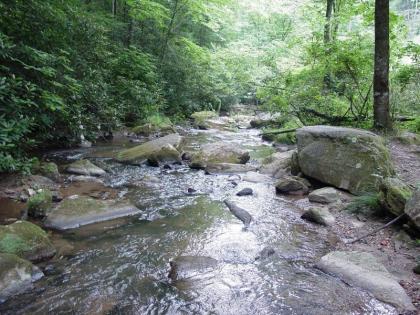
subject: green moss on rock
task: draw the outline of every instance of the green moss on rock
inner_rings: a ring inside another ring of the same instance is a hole
[[[10,225],[4,226],[0,226],[0,252],[5,253],[14,254],[22,258],[33,261],[37,261],[51,257],[55,254],[55,250],[46,232],[39,227],[27,221],[18,221]]]
[[[380,189],[379,198],[382,206],[392,213],[397,216],[403,213],[406,203],[410,199],[412,195],[412,191],[410,187],[397,178],[389,177],[391,178],[386,178],[381,181],[379,189]]]
[[[43,191],[39,192],[33,196],[28,200],[28,215],[32,216],[33,217],[44,217],[49,210],[51,209],[52,205],[52,195],[51,191],[47,190],[41,190]]]

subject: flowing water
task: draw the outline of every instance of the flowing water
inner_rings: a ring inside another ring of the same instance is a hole
[[[203,171],[192,170],[185,166],[177,166],[172,169],[120,165],[110,159],[125,143],[118,143],[86,150],[56,152],[55,157],[74,159],[85,157],[95,158],[105,163],[112,172],[106,176],[105,183],[121,198],[128,198],[142,210],[142,214],[136,217],[90,226],[54,237],[71,249],[65,258],[49,262],[45,269],[46,277],[37,283],[34,291],[11,300],[0,306],[0,314],[270,314],[396,314],[393,308],[354,288],[314,268],[314,263],[333,248],[337,238],[326,228],[304,222],[294,200],[276,195],[273,184],[242,181],[227,175],[206,175]],[[189,149],[195,150],[200,144],[215,141],[233,142],[252,151],[252,156],[258,157],[270,152],[270,147],[263,143],[255,130],[241,130],[237,132],[188,131],[187,140]],[[181,255],[213,257],[219,261],[218,267],[194,278],[172,283],[168,280],[169,260]],[[244,229],[243,224],[229,212],[222,202],[226,198],[236,201],[239,206],[248,210],[254,219],[249,229]],[[254,196],[237,197],[236,193],[245,186],[254,189]],[[263,249],[268,247],[274,248],[276,254],[260,259],[255,259]],[[192,195],[186,193],[189,187],[198,191]]]

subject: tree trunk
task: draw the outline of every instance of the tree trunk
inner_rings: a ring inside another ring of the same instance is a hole
[[[117,0],[112,0],[112,12],[113,16],[116,16],[117,12]]]
[[[336,0],[327,0],[326,19],[324,30],[324,34],[325,54],[328,56],[330,53],[330,48],[329,46],[331,42],[332,36],[332,18],[334,6],[334,1]],[[332,75],[330,70],[328,66],[326,68],[326,72],[324,76],[324,88],[325,92],[328,92],[331,88]]]
[[[390,53],[389,34],[389,0],[376,0],[375,7],[375,55],[374,78],[374,128],[381,130],[388,130],[392,129],[392,123],[389,106],[389,57]]]
[[[161,67],[163,62],[165,58],[167,48],[169,40],[172,30],[173,25],[178,11],[179,0],[175,0],[173,11],[171,17],[166,34],[165,35],[163,44],[161,52],[160,61],[159,66]]]

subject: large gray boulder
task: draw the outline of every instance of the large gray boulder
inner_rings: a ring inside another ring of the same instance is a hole
[[[418,229],[420,229],[420,188],[418,188],[413,194],[411,198],[408,201],[405,206],[405,213],[410,217],[411,221],[415,224]]]
[[[325,272],[336,276],[348,284],[359,287],[369,292],[377,299],[392,305],[400,310],[415,310],[410,298],[398,282],[386,269],[383,265],[379,263],[373,255],[369,253],[354,251],[347,252],[335,251],[323,256],[316,266]]]
[[[117,161],[124,163],[137,165],[142,164],[148,161],[154,164],[161,162],[169,163],[170,162],[181,162],[181,155],[179,151],[180,147],[182,143],[183,137],[178,134],[171,134],[154,140],[153,140],[132,148],[119,152],[117,156]]]
[[[22,293],[32,288],[34,282],[42,278],[44,275],[41,270],[30,262],[12,254],[0,253],[0,303],[2,303],[9,298]]]
[[[250,157],[249,153],[247,150],[240,148],[237,144],[224,142],[219,142],[215,143],[206,144],[201,147],[201,150],[193,155],[190,165],[193,168],[206,168],[208,165],[213,164],[227,163],[234,164],[245,164],[249,161]]]
[[[0,226],[0,253],[5,253],[12,254],[31,261],[38,261],[53,257],[56,251],[46,232],[36,225],[26,221],[18,221],[12,224],[4,226]]]
[[[88,160],[83,159],[75,162],[69,165],[66,169],[67,172],[72,174],[90,176],[101,176],[106,174],[106,171],[93,164],[93,163]]]
[[[363,193],[376,190],[378,178],[391,176],[395,173],[393,167],[388,150],[385,146],[382,138],[370,132],[362,130],[349,128],[325,126],[312,126],[297,129],[298,159],[300,168],[303,174],[318,180],[324,183],[349,191],[354,194],[363,194]]]
[[[139,209],[127,202],[121,201],[117,201],[99,200],[87,197],[74,196],[64,200],[54,209],[49,213],[45,222],[45,226],[51,228],[59,230],[65,230],[77,228],[86,225],[115,219],[135,215],[141,212]]]

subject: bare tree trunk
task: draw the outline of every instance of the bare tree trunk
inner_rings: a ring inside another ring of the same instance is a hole
[[[381,130],[388,130],[392,129],[392,123],[389,106],[389,59],[390,55],[389,32],[389,0],[376,0],[375,7],[375,55],[374,78],[374,128]]]

